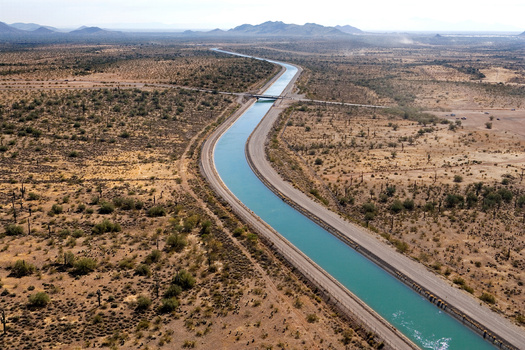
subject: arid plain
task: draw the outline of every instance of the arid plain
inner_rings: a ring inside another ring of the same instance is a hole
[[[8,331],[0,340],[11,348],[184,348],[382,348],[381,339],[341,317],[233,215],[227,205],[213,196],[198,172],[199,147],[215,126],[233,113],[245,99],[217,92],[257,92],[279,69],[261,61],[224,56],[209,51],[217,42],[202,45],[163,43],[9,47],[0,54],[0,158],[0,219],[4,228],[0,242],[0,308],[5,309]],[[276,125],[268,146],[268,157],[285,178],[314,199],[369,229],[370,235],[379,235],[441,276],[523,327],[525,298],[523,291],[525,196],[523,176],[525,165],[525,75],[522,43],[449,40],[441,37],[413,37],[410,41],[394,36],[361,40],[267,40],[261,43],[227,41],[220,46],[231,50],[299,64],[304,70],[297,84],[299,96],[320,100],[385,106],[389,109],[362,108],[287,101],[290,105]]]
[[[0,265],[1,307],[5,312],[7,332],[0,335],[3,346],[15,349],[80,349],[106,347],[123,349],[194,348],[374,348],[382,341],[353,322],[346,322],[281,261],[212,194],[198,174],[199,145],[211,129],[238,108],[237,96],[195,91],[196,88],[233,92],[256,91],[280,70],[269,63],[215,54],[207,48],[197,48],[192,45],[78,45],[71,44],[8,49],[1,54],[1,148],[0,219],[2,223]],[[173,86],[162,88],[152,84]]]

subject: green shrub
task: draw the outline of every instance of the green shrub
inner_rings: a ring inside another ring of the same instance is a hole
[[[244,233],[244,229],[239,227],[237,228],[235,228],[232,233],[233,233],[234,238],[235,237],[241,237]]]
[[[374,220],[376,214],[373,212],[366,212],[364,218],[366,222]]]
[[[465,286],[462,286],[462,289],[466,291],[471,294],[475,293],[474,292],[474,289],[471,287],[467,285],[463,285]]]
[[[146,264],[156,263],[160,261],[162,254],[160,251],[155,249],[151,253],[146,256],[145,261]]]
[[[173,284],[180,286],[183,290],[187,290],[192,288],[195,285],[196,281],[192,274],[184,270],[182,270],[173,278],[172,283]]]
[[[491,294],[487,293],[483,293],[479,298],[481,300],[489,304],[495,304],[496,302],[496,301],[495,297]]]
[[[67,238],[69,235],[70,237],[71,231],[68,229],[63,229],[58,232],[58,236],[63,239]]]
[[[29,306],[32,307],[45,307],[50,301],[50,297],[44,292],[39,292],[29,297]]]
[[[164,294],[164,298],[168,298],[177,297],[182,292],[182,288],[178,285],[173,284],[168,287]]]
[[[203,222],[201,226],[201,230],[200,233],[204,235],[205,234],[210,234],[213,226],[211,221],[209,220],[207,220]]]
[[[428,202],[423,206],[423,210],[426,212],[433,212],[435,208],[435,203],[433,202]]]
[[[137,298],[136,305],[136,311],[142,311],[146,310],[151,306],[152,302],[148,297],[141,295],[140,294]]]
[[[198,215],[191,215],[184,219],[183,226],[183,231],[186,232],[190,232],[199,224],[200,220],[200,216]]]
[[[24,231],[23,227],[15,224],[10,224],[5,226],[5,234],[9,236],[15,236],[24,234]]]
[[[136,327],[136,331],[145,330],[149,329],[150,325],[150,322],[148,320],[144,319],[142,319],[137,325]]]
[[[376,207],[374,203],[371,202],[367,202],[362,204],[362,211],[365,213],[375,213],[376,211]]]
[[[513,198],[513,192],[505,188],[501,188],[497,192],[506,203],[510,203],[512,200]]]
[[[396,191],[396,187],[394,186],[387,186],[385,190],[386,195],[389,197],[393,197]]]
[[[105,201],[101,202],[98,212],[100,214],[108,214],[112,213],[115,209],[115,207],[112,203]]]
[[[35,271],[35,266],[29,263],[27,263],[23,260],[17,260],[11,269],[11,275],[18,278],[30,275],[31,274]]]
[[[182,346],[182,348],[195,348],[195,343],[197,342],[190,340],[185,340]]]
[[[250,243],[254,245],[255,244],[258,242],[258,238],[257,234],[249,232],[246,236],[246,240]]]
[[[74,267],[73,274],[78,275],[84,275],[89,273],[95,270],[97,263],[96,261],[90,258],[81,258],[74,262],[73,267]]]
[[[406,210],[410,211],[414,209],[415,208],[415,204],[413,200],[408,198],[403,202],[403,206]]]
[[[343,338],[342,339],[343,344],[346,345],[350,344],[353,338],[354,334],[354,333],[353,329],[349,328],[347,329],[345,329],[341,334]]]
[[[453,279],[453,283],[461,286],[465,285],[465,283],[464,279],[460,277],[457,277]]]
[[[525,195],[521,195],[518,199],[517,201],[517,205],[521,208],[523,208],[525,205]]]
[[[450,194],[448,194],[445,199],[445,206],[448,208],[452,208],[456,207],[456,205],[463,203],[464,199],[464,197],[460,195]]]
[[[135,270],[135,272],[136,274],[142,276],[150,276],[151,274],[151,272],[149,266],[145,264],[139,264]]]
[[[396,240],[395,239],[394,244],[396,248],[399,252],[404,253],[408,251],[409,249],[409,245],[405,242],[400,240]]]
[[[132,198],[125,198],[122,203],[122,204],[121,208],[124,210],[132,210],[136,208],[137,207],[141,207],[139,206],[141,205],[137,206],[134,199]]]
[[[468,286],[463,278],[459,277],[457,277],[453,279],[453,283],[459,285],[461,288],[462,289],[472,294],[473,294],[474,291],[472,287]]]
[[[471,208],[475,206],[478,200],[478,199],[477,195],[473,192],[468,192],[467,195],[466,200],[468,209],[469,208]]]
[[[94,234],[100,234],[108,232],[120,232],[121,230],[121,226],[117,223],[113,223],[106,219],[105,218],[102,222],[95,225],[92,230]]]
[[[63,257],[64,259],[64,265],[69,267],[73,267],[76,259],[74,255],[71,251],[66,251],[68,252],[65,252]]]
[[[498,206],[501,203],[502,199],[501,195],[499,193],[492,191],[489,190],[488,192],[484,194],[483,208],[484,210]]]
[[[40,195],[37,194],[33,192],[29,192],[28,195],[28,200],[31,201],[38,200],[40,199]]]
[[[72,237],[77,238],[82,237],[84,235],[84,231],[80,229],[75,229],[72,233]]]
[[[126,198],[122,197],[118,197],[113,199],[113,204],[117,207],[121,208],[123,210],[132,210],[136,208],[135,200],[133,198],[127,197]]]
[[[399,200],[396,199],[391,205],[390,207],[390,211],[397,214],[403,210],[403,203]]]
[[[166,245],[166,249],[169,251],[174,251],[179,252],[183,250],[187,244],[187,241],[183,235],[179,234],[172,234],[167,238]]]
[[[166,210],[161,206],[155,206],[148,209],[147,214],[148,217],[158,217],[165,216],[166,214]]]
[[[168,299],[163,299],[161,300],[161,304],[158,309],[160,313],[167,313],[175,311],[179,305],[179,302],[174,298],[170,298]]]
[[[94,324],[99,324],[103,322],[103,316],[102,314],[98,314],[93,317],[92,322]]]
[[[63,212],[63,208],[62,206],[57,204],[53,204],[52,208],[51,209],[51,214],[57,215],[62,213]]]
[[[119,261],[118,265],[119,269],[124,270],[130,269],[134,267],[133,259],[128,257],[129,258],[124,258],[123,260]]]
[[[319,317],[315,314],[308,314],[306,320],[310,323],[314,323],[318,321],[319,319]]]

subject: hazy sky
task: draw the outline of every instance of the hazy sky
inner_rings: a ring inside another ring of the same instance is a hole
[[[31,22],[58,27],[77,27],[81,25],[92,25],[119,28],[125,27],[195,29],[212,29],[217,28],[228,29],[244,23],[257,24],[270,20],[299,24],[311,22],[329,26],[349,24],[364,30],[393,31],[421,30],[442,31],[450,30],[493,31],[525,31],[525,0],[442,0],[436,1],[414,0],[323,0],[319,1],[303,0],[264,0],[260,2],[249,0],[0,0],[0,21],[8,23],[21,22]]]

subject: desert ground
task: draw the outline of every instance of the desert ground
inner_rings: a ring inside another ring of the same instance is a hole
[[[217,92],[258,91],[279,69],[265,62],[215,54],[208,49],[219,44],[149,42],[140,44],[71,44],[4,46],[0,52],[0,309],[4,310],[6,333],[0,335],[0,343],[7,348],[34,349],[83,349],[106,347],[115,349],[232,348],[277,349],[383,348],[382,340],[361,327],[358,321],[344,319],[242,223],[222,200],[216,198],[198,172],[199,147],[215,127],[238,109],[242,99]],[[295,63],[305,68],[297,85],[302,97],[330,101],[382,105],[388,109],[371,109],[307,103],[295,103],[282,114],[269,140],[268,157],[284,178],[316,200],[391,242],[396,248],[523,327],[525,321],[523,236],[525,199],[523,176],[525,143],[525,76],[522,44],[502,39],[471,39],[393,35],[382,37],[358,37],[349,41],[325,40],[271,40],[220,43],[224,49]]]
[[[240,106],[235,97],[198,91],[194,88],[235,92],[259,90],[279,69],[265,62],[217,55],[205,48],[186,45],[53,45],[5,50],[0,54],[0,222],[0,305],[2,321],[0,336],[2,347],[16,349],[124,349],[223,348],[281,349],[382,348],[381,339],[361,328],[358,321],[343,319],[231,213],[229,207],[215,198],[198,173],[198,148],[210,131]],[[174,87],[159,88],[153,84],[168,84]]]

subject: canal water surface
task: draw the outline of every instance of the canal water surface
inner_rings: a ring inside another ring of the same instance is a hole
[[[271,103],[255,103],[219,138],[214,151],[214,160],[218,173],[225,184],[239,200],[288,240],[393,325],[423,349],[495,349],[492,345],[392,276],[284,202],[267,188],[253,173],[247,162],[245,154],[245,143],[257,125],[271,107]],[[286,72],[269,88],[264,92],[268,95],[280,95],[298,70],[290,65],[279,63],[286,68]]]

